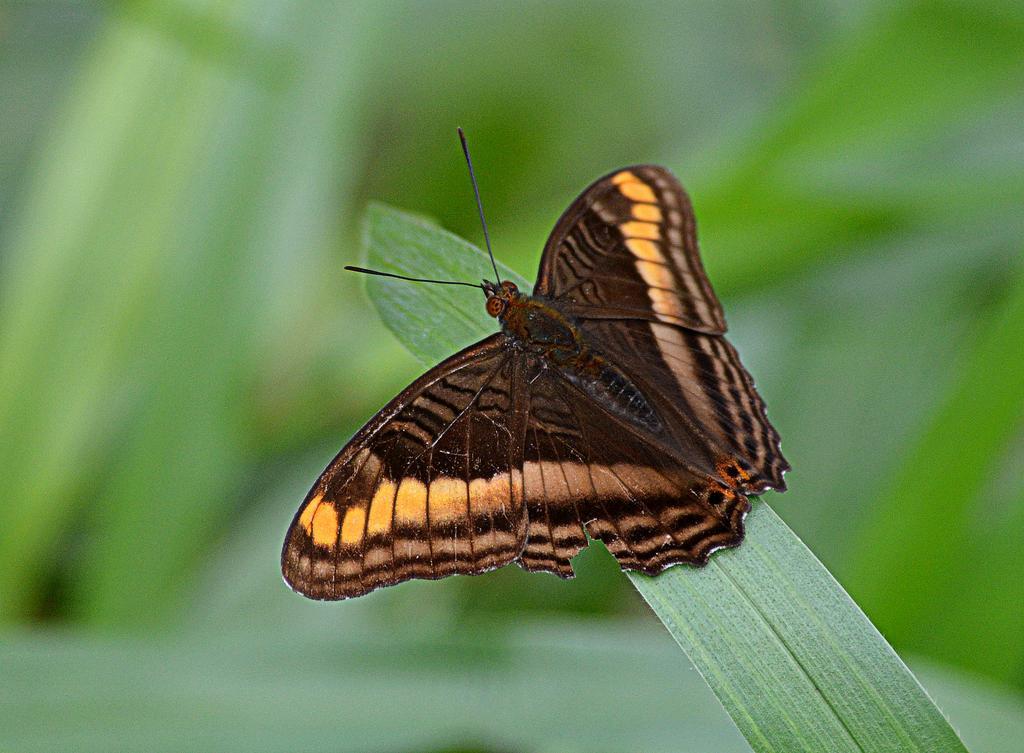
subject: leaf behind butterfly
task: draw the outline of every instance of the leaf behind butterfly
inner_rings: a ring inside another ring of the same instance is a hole
[[[433,365],[473,342],[497,331],[496,321],[485,313],[483,293],[469,288],[407,282],[384,278],[368,277],[366,281],[367,292],[387,326],[410,352],[426,364]],[[366,264],[372,269],[410,276],[474,283],[494,276],[488,255],[461,238],[441,228],[430,219],[378,204],[371,204],[368,208],[363,229]],[[499,262],[497,266],[502,278],[513,281],[523,290],[532,290],[532,283]]]

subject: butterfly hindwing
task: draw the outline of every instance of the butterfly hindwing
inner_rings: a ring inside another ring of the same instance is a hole
[[[529,514],[528,538],[520,563],[525,569],[551,571],[566,577],[573,573],[569,559],[586,545],[585,530],[591,537],[601,539],[624,568],[655,573],[675,563],[703,564],[714,549],[737,545],[743,538],[742,520],[750,505],[741,491],[687,467],[645,435],[645,430],[612,412],[551,369],[538,369],[533,379],[523,467],[524,496]]]
[[[784,472],[790,467],[781,453],[779,436],[767,417],[764,404],[732,345],[725,338],[653,321],[631,320],[590,320],[580,322],[580,330],[589,338],[635,382],[666,412],[675,414],[677,418],[669,423],[677,429],[679,450],[688,458],[699,458],[698,447],[705,447],[706,470],[716,469],[722,456],[734,458],[742,470],[741,485],[746,492],[756,494],[770,488],[785,490]]]
[[[354,437],[317,480],[289,529],[282,556],[283,577],[296,590],[315,599],[342,599],[411,578],[437,578],[456,573],[479,573],[508,563],[517,558],[525,541],[526,521],[521,479],[521,431],[515,430],[516,409],[513,386],[516,364],[505,345],[505,337],[499,333],[459,353],[428,372],[396,398]]]

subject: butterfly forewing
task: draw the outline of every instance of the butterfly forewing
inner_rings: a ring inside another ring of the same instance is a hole
[[[676,324],[709,333],[724,333],[726,326],[721,306],[706,276],[698,252],[694,217],[689,199],[673,175],[661,167],[641,165],[620,170],[594,182],[560,218],[546,244],[534,293],[564,302],[578,318],[640,318]]]
[[[416,381],[366,425],[321,475],[294,519],[281,558],[285,579],[292,587],[311,598],[342,599],[410,578],[436,578],[455,573],[479,573],[514,561],[524,546],[526,521],[521,479],[521,430],[516,430],[515,364],[500,333],[452,357]]]

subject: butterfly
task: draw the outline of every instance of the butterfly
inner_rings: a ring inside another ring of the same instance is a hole
[[[638,165],[618,170],[593,182],[558,220],[545,246],[532,295],[507,281],[483,282],[487,313],[496,318],[501,330],[438,364],[395,397],[355,435],[321,474],[294,517],[282,551],[282,571],[288,586],[312,599],[341,600],[410,579],[481,573],[515,562],[525,569],[573,577],[572,559],[592,538],[601,540],[623,568],[653,574],[680,562],[702,567],[713,551],[741,544],[750,495],[785,489],[783,475],[789,466],[751,378],[727,339],[725,317],[699,258],[692,205],[679,182],[665,167]]]

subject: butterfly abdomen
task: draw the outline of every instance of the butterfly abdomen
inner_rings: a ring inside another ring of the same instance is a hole
[[[583,353],[574,366],[563,369],[561,373],[572,383],[613,413],[625,420],[656,434],[660,434],[663,428],[661,419],[641,390],[624,374],[600,356],[588,350]]]

